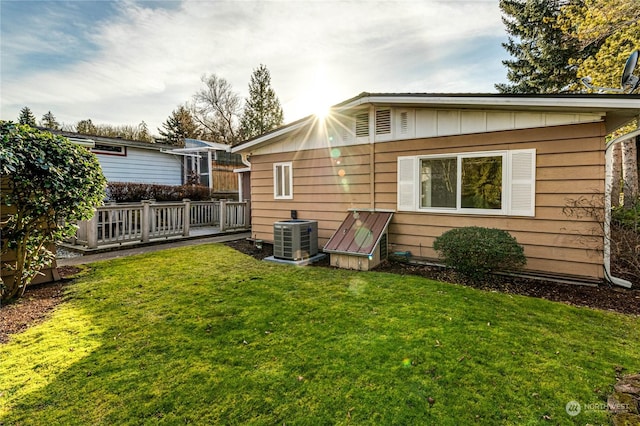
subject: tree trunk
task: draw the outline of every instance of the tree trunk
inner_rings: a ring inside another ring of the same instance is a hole
[[[619,207],[620,203],[622,188],[622,153],[620,143],[616,143],[611,149],[613,150],[612,154],[613,160],[612,168],[611,199],[611,207]]]
[[[623,187],[624,201],[624,208],[632,208],[638,196],[638,172],[636,139],[632,139],[624,142],[622,147],[623,173],[624,189]]]

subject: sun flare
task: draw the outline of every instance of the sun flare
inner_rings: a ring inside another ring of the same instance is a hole
[[[324,66],[317,66],[314,71],[314,75],[310,82],[309,88],[301,99],[300,104],[300,110],[304,110],[305,114],[313,114],[319,119],[323,120],[329,113],[332,102],[334,92],[334,88],[327,77],[327,72]]]

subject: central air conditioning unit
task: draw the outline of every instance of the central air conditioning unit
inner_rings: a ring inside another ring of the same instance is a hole
[[[306,259],[316,255],[318,253],[317,232],[317,221],[305,220],[287,220],[274,223],[274,257],[280,259],[296,261]]]

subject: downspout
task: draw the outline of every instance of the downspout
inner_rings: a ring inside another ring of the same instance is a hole
[[[243,190],[244,186],[244,177],[245,179],[244,173],[237,173],[238,178],[239,200],[240,201],[244,200],[244,195],[245,195]],[[248,159],[249,155],[250,154],[242,153],[241,155],[241,159],[242,163],[250,169],[251,168],[251,164]]]
[[[248,167],[251,167],[251,164],[248,159],[249,155],[249,154],[244,153],[242,154],[241,155],[241,159],[242,163]]]
[[[615,277],[611,274],[610,265],[611,245],[610,241],[611,233],[610,227],[611,217],[611,191],[613,179],[612,168],[613,170],[613,151],[610,149],[615,145],[635,137],[640,136],[640,129],[636,130],[621,136],[608,142],[605,147],[605,157],[606,161],[605,178],[605,200],[604,239],[604,257],[605,279],[611,283],[626,288],[632,288],[632,283],[619,277]]]

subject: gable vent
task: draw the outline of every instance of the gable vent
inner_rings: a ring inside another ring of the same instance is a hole
[[[391,109],[382,109],[380,110],[376,110],[376,135],[389,134],[391,133]]]
[[[343,127],[341,132],[342,140],[343,142],[347,142],[350,140],[350,136],[351,134],[349,130],[345,127]]]
[[[369,112],[364,112],[356,115],[356,137],[365,137],[369,136]]]
[[[404,111],[400,113],[400,130],[401,134],[407,134],[408,132],[408,112]]]

